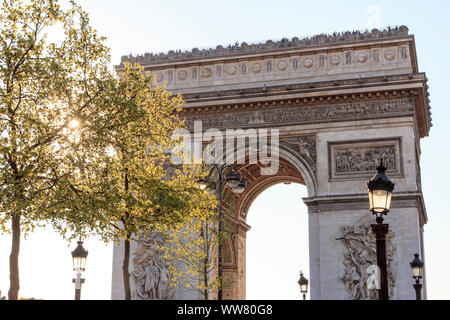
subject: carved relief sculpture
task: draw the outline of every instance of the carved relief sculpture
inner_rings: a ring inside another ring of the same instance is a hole
[[[380,277],[380,268],[376,265],[372,265],[367,268],[366,272],[368,273],[368,278],[366,283],[367,285],[367,296],[371,296],[371,291],[369,290],[378,290],[381,288]]]
[[[342,237],[338,239],[342,241],[345,247],[343,266],[343,272],[339,275],[339,279],[343,282],[348,293],[353,300],[377,300],[377,294],[373,286],[367,287],[368,280],[371,274],[368,273],[371,269],[373,265],[376,265],[376,248],[375,239],[369,224],[345,226],[342,229]],[[389,291],[389,297],[395,296],[396,278],[396,273],[393,261],[396,249],[393,243],[392,239],[395,235],[391,230],[386,237],[386,251]]]
[[[372,140],[354,140],[334,142],[329,142],[330,176],[330,180],[337,179],[359,179],[369,177],[373,175],[382,158],[387,167],[390,175],[399,177],[403,176],[402,159],[402,142],[400,138],[392,138],[394,139]]]
[[[173,299],[174,293],[174,289],[171,285],[171,280],[168,267],[163,257],[163,253],[161,247],[164,243],[164,238],[162,234],[155,232],[149,232],[146,237],[141,237],[136,241],[137,245],[133,257],[133,263],[134,269],[131,273],[132,279],[134,283],[134,287],[132,295],[134,300],[169,300]]]
[[[223,113],[205,114],[200,116],[192,115],[186,115],[186,124],[188,128],[193,128],[195,121],[202,121],[203,128],[228,128],[231,122],[237,127],[254,126],[260,126],[269,123],[316,123],[332,119],[335,121],[349,119],[371,117],[379,115],[395,113],[398,114],[412,114],[414,109],[412,98],[401,98],[403,99],[387,100],[367,101],[356,103],[296,107],[284,109],[271,110],[241,111],[230,113]]]
[[[303,137],[299,137],[291,138],[281,141],[285,143],[291,148],[298,152],[307,161],[310,168],[316,173],[316,140],[314,136],[305,136]]]
[[[390,170],[396,170],[396,161],[395,146],[390,145],[388,146],[355,148],[336,151],[335,158],[336,173],[346,173],[369,172],[375,172],[381,158]]]

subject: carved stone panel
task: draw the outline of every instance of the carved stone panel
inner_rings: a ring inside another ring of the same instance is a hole
[[[399,177],[403,176],[401,152],[401,138],[394,138],[392,139],[351,141],[341,142],[332,142],[328,144],[329,156],[329,169],[330,181],[335,180],[369,178],[374,175],[378,166],[382,158],[390,176]]]

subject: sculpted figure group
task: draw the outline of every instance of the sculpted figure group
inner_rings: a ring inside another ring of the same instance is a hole
[[[338,276],[343,283],[352,300],[377,300],[377,281],[378,277],[376,265],[376,249],[375,240],[369,225],[359,225],[357,226],[344,226],[342,229],[342,235],[341,239],[345,246],[343,266],[343,272]],[[392,238],[394,235],[391,231],[387,237],[387,262],[389,289],[389,296],[395,295],[396,278],[393,260],[395,253],[395,248],[392,242]]]
[[[155,233],[150,233],[145,237],[140,237],[137,241],[137,247],[134,253],[133,259],[134,269],[132,273],[131,273],[134,284],[133,297],[134,300],[169,300],[173,299],[174,293],[174,289],[171,285],[171,280],[169,270],[164,260],[161,247],[164,243],[164,238],[161,234]]]
[[[375,171],[379,163],[379,159],[383,159],[387,167],[391,170],[396,170],[396,163],[395,146],[381,146],[379,147],[351,148],[336,152],[335,156],[336,168],[336,173],[366,172],[371,172]]]

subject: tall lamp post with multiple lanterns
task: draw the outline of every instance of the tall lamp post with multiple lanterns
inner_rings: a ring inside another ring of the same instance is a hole
[[[218,255],[218,275],[220,283],[218,294],[218,300],[223,300],[223,286],[222,281],[223,276],[222,255],[223,248],[222,245],[223,217],[222,208],[222,197],[223,183],[225,183],[237,194],[241,194],[244,190],[247,183],[237,171],[233,165],[227,164],[213,164],[208,175],[205,179],[198,181],[201,190],[205,190],[208,186],[217,189],[219,204],[219,232]],[[232,171],[224,176],[224,172],[230,167]],[[215,171],[217,175],[213,175]]]
[[[377,264],[380,269],[380,283],[379,300],[389,300],[388,284],[386,258],[386,235],[389,230],[389,225],[383,223],[383,215],[387,215],[390,210],[391,199],[395,184],[391,182],[385,173],[387,168],[383,165],[383,160],[381,160],[380,164],[377,168],[377,173],[367,184],[369,196],[370,210],[376,217],[375,219],[376,223],[371,225],[372,230],[375,235],[376,239]]]
[[[83,245],[83,241],[80,240],[76,243],[78,244],[76,248],[71,252],[73,261],[73,270],[76,271],[77,278],[71,280],[73,281],[71,282],[75,283],[75,300],[80,300],[81,298],[81,286],[85,281],[85,279],[81,278],[81,272],[85,271],[86,259],[87,259],[88,251],[84,249]]]
[[[422,285],[420,281],[423,277],[423,271],[424,263],[420,260],[419,255],[420,254],[414,254],[415,258],[414,259],[410,264],[412,275],[415,280],[415,284],[413,286],[415,290],[416,294],[416,300],[421,300],[421,293]]]

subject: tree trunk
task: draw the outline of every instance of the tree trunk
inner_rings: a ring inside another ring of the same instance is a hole
[[[200,233],[200,235],[203,239],[204,245],[203,244],[203,248],[205,251],[205,257],[203,261],[203,271],[204,291],[203,289],[204,300],[209,300],[208,293],[208,289],[209,285],[208,280],[209,273],[208,272],[209,250],[208,234],[207,223],[206,225],[204,221],[202,224],[202,229]]]
[[[208,293],[208,274],[207,265],[207,261],[205,258],[204,265],[203,275],[204,277],[204,294],[205,300],[209,300]]]
[[[130,248],[130,241],[131,235],[127,233],[127,236],[125,240],[124,254],[123,263],[122,270],[123,268],[123,276],[125,296],[125,300],[131,300],[130,276],[129,271]],[[128,170],[129,169],[125,168],[124,190],[127,194],[129,190]],[[126,225],[126,220],[122,219],[124,226]],[[125,218],[126,219],[128,219],[128,211]]]
[[[209,256],[209,246],[207,246],[206,249],[207,250],[205,258],[203,262],[203,267],[204,293],[205,300],[209,300],[209,272],[208,268]]]
[[[130,249],[130,240],[126,239],[125,240],[125,245],[123,263],[122,269],[123,271],[123,276],[125,296],[125,300],[131,300],[131,295],[130,280],[129,269]]]
[[[10,288],[8,294],[9,300],[18,300],[19,291],[20,287],[19,282],[19,264],[20,238],[20,215],[13,215],[12,220],[12,244],[10,258]]]

